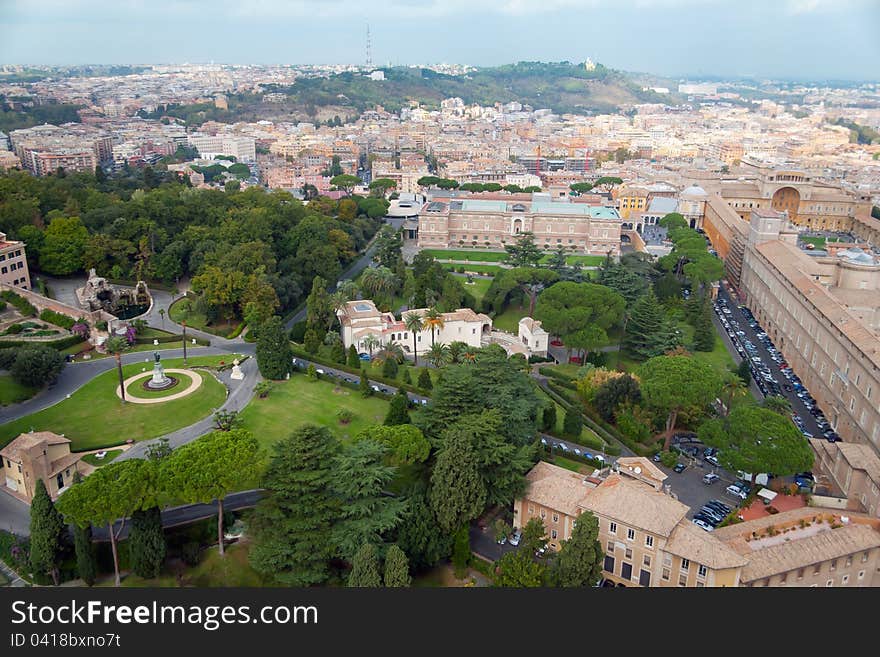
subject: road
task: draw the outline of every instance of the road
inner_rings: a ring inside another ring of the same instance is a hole
[[[718,296],[726,301],[732,312],[727,316],[729,321],[735,321],[740,325],[734,329],[744,332],[745,336],[737,336],[742,344],[746,339],[752,342],[756,348],[755,354],[770,368],[772,376],[779,382],[782,394],[791,404],[792,411],[801,417],[804,423],[805,429],[815,437],[822,438],[822,432],[813,416],[793,390],[787,390],[782,386],[788,382],[781,372],[779,365],[773,361],[765,346],[758,338],[756,334],[762,328],[754,329],[749,326],[747,316],[743,314],[736,300],[732,298],[723,284],[720,288]],[[757,391],[756,397],[761,400],[764,395]],[[725,333],[721,333],[726,339],[730,337]]]
[[[161,512],[162,524],[165,529],[217,516],[218,508],[216,501],[206,504],[193,504],[167,508]],[[230,494],[224,498],[224,513],[253,507],[259,501],[263,490],[255,489]],[[105,527],[93,527],[93,541],[109,541],[106,525]],[[126,521],[118,538],[121,540],[127,537],[131,523]],[[117,521],[113,527],[117,532],[121,521]]]

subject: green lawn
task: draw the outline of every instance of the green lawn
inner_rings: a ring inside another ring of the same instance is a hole
[[[238,325],[238,321],[228,322],[222,322],[209,325],[206,317],[204,313],[196,312],[193,308],[193,303],[191,299],[184,297],[176,301],[169,307],[168,315],[173,322],[179,323],[186,321],[188,327],[225,337],[229,333]]]
[[[185,587],[212,588],[217,587],[261,587],[269,585],[260,574],[251,568],[248,562],[249,543],[239,542],[226,547],[225,556],[221,558],[216,547],[209,548],[202,553],[202,560],[195,567],[187,568],[181,573],[180,584]],[[122,582],[123,587],[175,587],[179,586],[176,574],[168,572],[167,566],[157,579],[144,579],[132,574],[126,576]],[[106,582],[102,582],[101,586],[113,586],[112,576]]]
[[[506,269],[496,265],[469,264],[440,263],[444,268],[450,271],[458,271],[459,268],[464,268],[466,272],[470,272],[474,273],[495,276]]]
[[[501,314],[493,318],[493,327],[517,335],[518,333],[518,324],[520,319],[528,315],[528,308],[513,305],[509,307]]]
[[[505,260],[508,255],[506,251],[496,252],[489,251],[469,250],[435,249],[424,249],[420,252],[426,253],[439,260],[448,260],[468,262],[501,262]]]
[[[588,467],[590,472],[593,469],[583,463],[578,462],[561,456],[555,456],[553,459],[553,463],[558,466],[579,473],[588,473]]]
[[[565,257],[566,264],[571,265],[576,263],[585,266],[600,266],[605,259],[605,256],[589,255],[570,255]],[[551,260],[553,256],[550,253],[542,257],[539,264],[548,264]]]
[[[462,283],[465,289],[473,295],[478,308],[481,303],[492,282],[491,279],[474,278],[471,284],[467,284],[466,280],[462,280]]]
[[[560,437],[564,435],[563,429],[565,414],[565,410],[541,388],[536,386],[539,398],[545,401],[552,401],[556,408],[556,426],[553,434]],[[600,438],[590,427],[583,426],[580,438],[576,439],[570,439],[575,443],[589,447],[593,444],[604,444],[605,441]]]
[[[297,373],[288,381],[276,383],[266,399],[255,397],[241,413],[242,427],[252,431],[261,444],[268,447],[289,434],[302,423],[313,423],[328,427],[341,440],[349,440],[365,428],[383,422],[389,406],[387,401],[378,397],[363,398],[357,389],[339,386],[327,380],[311,380],[306,375]],[[348,425],[341,425],[336,416],[339,409],[346,409],[354,413],[354,418]]]
[[[113,461],[124,450],[118,449],[113,450],[108,450],[104,458],[99,460],[94,453],[85,455],[82,457],[82,461],[96,467],[99,467],[107,464]]]
[[[18,403],[31,398],[36,394],[37,389],[22,385],[13,380],[12,375],[2,375],[0,378],[0,406]]]
[[[114,392],[119,382],[115,368],[98,376],[60,403],[38,412],[0,426],[0,447],[21,433],[31,430],[45,430],[63,434],[72,441],[71,447],[75,452],[119,445],[130,439],[137,441],[154,438],[190,425],[209,415],[223,404],[226,396],[225,387],[208,372],[203,372],[203,385],[187,397],[153,405],[123,404]],[[190,357],[189,365],[217,366],[220,361],[229,362],[233,355]],[[122,367],[125,378],[151,369],[150,363],[134,363]],[[182,367],[183,359],[171,359],[163,362],[166,368]]]

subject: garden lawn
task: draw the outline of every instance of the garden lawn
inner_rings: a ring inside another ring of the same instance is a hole
[[[94,467],[100,467],[113,461],[118,455],[122,453],[123,449],[116,449],[114,450],[109,450],[103,459],[98,459],[94,453],[83,455],[82,461]]]
[[[178,383],[172,387],[165,390],[151,390],[145,389],[143,384],[152,377],[147,377],[139,379],[129,384],[126,388],[126,394],[134,397],[151,398],[160,398],[170,396],[186,390],[193,383],[193,378],[188,375],[179,373],[175,373],[167,375],[177,379]]]
[[[118,376],[115,368],[96,377],[66,399],[46,409],[0,426],[0,446],[4,446],[18,435],[31,429],[51,431],[64,435],[72,441],[71,448],[74,452],[120,445],[129,439],[139,441],[154,438],[190,425],[211,414],[225,402],[226,388],[208,372],[203,372],[203,384],[199,389],[186,397],[157,404],[123,404],[115,392],[118,382]],[[189,365],[216,365],[221,361],[229,362],[234,355],[224,356],[189,357]],[[129,377],[152,368],[149,363],[134,363],[123,366],[123,377]],[[162,361],[166,368],[183,367],[182,358]]]
[[[605,256],[590,255],[570,255],[565,258],[567,265],[579,264],[586,266],[598,266],[602,264],[605,259]],[[553,256],[548,254],[543,256],[539,262],[539,264],[548,264]]]
[[[558,466],[579,473],[586,473],[588,468],[591,466],[560,456],[555,456],[552,462]]]
[[[596,434],[592,429],[585,425],[583,426],[581,434],[578,438],[570,438],[564,435],[563,426],[564,426],[565,410],[559,403],[554,400],[541,388],[536,386],[538,396],[545,402],[552,401],[556,407],[556,427],[551,433],[556,436],[583,446],[594,449],[604,450],[598,446],[605,446],[605,441]]]
[[[457,272],[460,267],[464,268],[466,272],[478,273],[481,274],[494,276],[505,270],[503,267],[495,265],[467,264],[441,263],[444,268],[448,270]]]
[[[172,321],[179,324],[183,321],[186,321],[188,327],[224,337],[236,328],[238,324],[238,321],[228,322],[222,322],[209,325],[207,318],[204,313],[197,312],[192,308],[193,302],[190,298],[184,297],[176,301],[169,307],[168,315]]]
[[[477,307],[481,305],[482,301],[492,282],[492,279],[474,278],[471,284],[468,284],[465,279],[462,282],[464,289],[474,296]]]
[[[267,397],[263,399],[255,396],[239,416],[242,421],[241,427],[251,431],[263,446],[269,447],[282,438],[286,437],[301,424],[310,423],[328,427],[337,438],[344,441],[351,439],[364,429],[383,422],[390,404],[385,399],[374,396],[364,398],[357,389],[338,385],[330,381],[309,379],[305,374],[295,373],[288,381],[276,383]],[[355,415],[348,425],[341,425],[337,418],[337,412],[341,409],[347,409]]]
[[[270,585],[248,563],[249,542],[239,542],[226,546],[225,557],[220,557],[217,547],[209,548],[202,552],[202,559],[198,565],[184,570],[181,575],[180,584],[185,587],[211,588],[218,587],[260,587]],[[175,574],[168,572],[167,566],[157,579],[145,579],[129,573],[122,582],[123,587],[178,587],[178,580]],[[113,580],[111,576],[101,586],[112,586]]]
[[[31,398],[36,394],[37,389],[22,385],[15,381],[11,375],[2,375],[0,378],[0,406],[18,403]]]
[[[493,318],[493,327],[510,333],[514,335],[518,335],[518,324],[520,319],[528,315],[528,308],[513,305],[504,310],[504,312]]]
[[[508,255],[506,251],[497,252],[493,251],[463,250],[437,249],[422,249],[421,252],[429,254],[438,260],[447,260],[469,262],[502,262],[506,259]]]

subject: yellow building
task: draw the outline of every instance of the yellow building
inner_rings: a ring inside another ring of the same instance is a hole
[[[649,192],[647,188],[639,186],[627,186],[613,191],[612,195],[617,201],[618,205],[618,209],[621,219],[626,220],[630,218],[630,214],[634,212],[640,212],[648,208]]]
[[[70,452],[70,440],[62,436],[47,431],[22,433],[0,451],[0,458],[2,458],[5,491],[28,503],[32,501],[37,480],[42,479],[50,496],[54,499],[73,483],[81,456]]]

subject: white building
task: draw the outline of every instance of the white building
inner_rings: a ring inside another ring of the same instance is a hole
[[[188,137],[189,144],[197,149],[201,158],[212,159],[217,155],[234,156],[238,162],[252,162],[256,161],[255,138],[231,135],[194,135]]]
[[[397,320],[392,313],[379,311],[372,300],[358,300],[347,303],[336,312],[340,322],[342,340],[346,349],[353,344],[360,353],[369,352],[364,340],[370,335],[374,336],[382,347],[393,342],[399,344],[408,355],[413,353],[413,334],[407,329],[403,318]],[[482,347],[483,337],[491,335],[492,321],[487,315],[476,312],[468,308],[442,314],[443,326],[434,330],[434,343],[449,344],[458,340],[476,348]],[[415,336],[415,346],[418,354],[422,354],[430,349],[432,340],[430,327],[418,332]],[[403,314],[416,313],[423,317],[428,309],[413,309]]]
[[[549,335],[547,331],[543,329],[541,321],[533,319],[529,317],[523,317],[518,324],[518,336],[523,345],[528,349],[528,355],[534,355],[546,357],[549,344]]]

